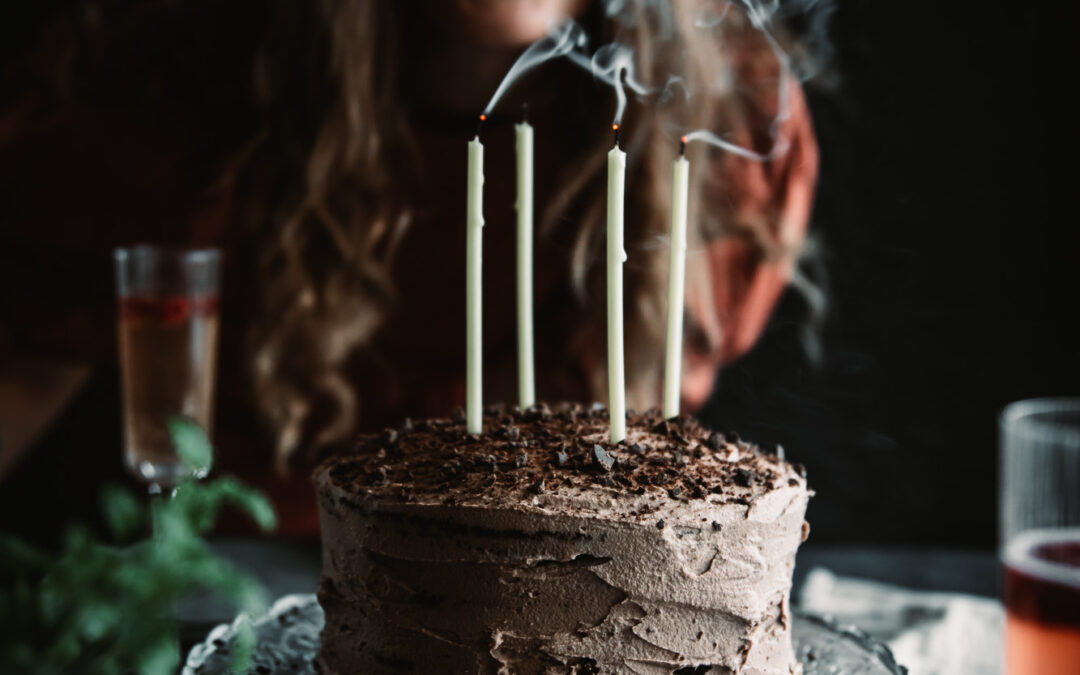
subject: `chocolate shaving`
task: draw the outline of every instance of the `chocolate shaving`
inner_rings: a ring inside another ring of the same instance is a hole
[[[594,458],[602,470],[606,472],[611,471],[614,466],[616,461],[614,457],[610,454],[599,444],[595,444],[593,447],[593,452]]]
[[[756,477],[753,471],[740,467],[734,471],[734,482],[738,485],[744,487],[749,487],[754,486]]]
[[[372,476],[374,483],[378,485],[385,485],[389,483],[388,473],[389,471],[388,467],[380,465]]]
[[[400,428],[361,437],[354,453],[337,454],[326,461],[332,482],[368,493],[383,491],[388,498],[441,500],[449,490],[460,501],[473,498],[495,487],[500,490],[517,488],[518,494],[539,494],[568,488],[586,490],[591,486],[614,488],[622,495],[649,495],[675,499],[710,499],[712,504],[751,503],[757,494],[786,485],[800,485],[790,465],[777,457],[769,456],[749,443],[739,441],[740,454],[730,459],[722,450],[728,446],[724,435],[704,428],[692,417],[663,418],[658,410],[628,414],[627,423],[635,442],[610,445],[597,439],[608,434],[606,410],[565,403],[553,408],[540,403],[527,409],[490,407],[484,420],[485,434],[464,434],[464,409],[455,410],[454,420],[406,420]],[[633,504],[641,515],[657,509],[643,499]]]

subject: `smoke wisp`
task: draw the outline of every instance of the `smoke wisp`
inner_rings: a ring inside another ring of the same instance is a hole
[[[553,26],[546,37],[542,38],[528,47],[515,62],[496,90],[483,112],[485,116],[490,114],[503,96],[520,77],[548,61],[573,52],[573,50],[584,48],[587,42],[587,37],[583,28],[571,19],[565,18],[560,23]]]
[[[645,96],[656,91],[639,80],[636,74],[632,47],[617,42],[603,45],[590,57],[581,52],[570,52],[568,56],[572,62],[592,74],[594,78],[612,87],[616,96],[616,108],[613,120],[613,124],[620,124],[626,107],[627,99],[627,89],[639,96]]]

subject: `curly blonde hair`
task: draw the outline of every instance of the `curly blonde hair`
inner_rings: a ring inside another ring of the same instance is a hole
[[[346,439],[356,428],[362,403],[343,373],[347,360],[371,339],[395,301],[390,266],[410,217],[409,204],[393,202],[392,170],[412,154],[410,130],[397,93],[398,43],[409,3],[372,0],[317,0],[310,9],[284,2],[256,72],[258,91],[270,114],[265,143],[275,139],[302,169],[298,189],[280,196],[279,214],[260,247],[260,317],[251,332],[255,394],[262,413],[276,431],[278,459],[283,461],[300,448],[312,448]],[[624,116],[622,146],[628,152],[626,246],[633,256],[625,271],[628,394],[631,406],[642,407],[655,401],[660,384],[667,266],[662,240],[667,236],[671,167],[682,131],[700,128],[744,129],[747,125],[734,91],[716,93],[732,63],[714,34],[694,26],[700,2],[672,0],[669,11],[657,11],[655,3],[631,0],[617,17],[607,17],[597,5],[584,20],[598,44],[615,38],[634,49],[637,76],[643,81],[663,84],[673,72],[681,73],[686,96],[675,90],[664,105],[631,101]],[[570,282],[601,332],[604,319],[602,259],[604,208],[603,169],[611,137],[597,132],[591,147],[585,144],[540,218],[539,236],[546,236],[572,212],[576,218]],[[698,209],[699,199],[690,198],[691,247],[732,231],[751,240],[764,257],[793,255],[777,246],[769,231],[770,214],[742,222],[720,209]],[[726,39],[720,42],[739,47],[741,59],[772,59],[772,51],[741,16],[733,12],[721,28]],[[708,273],[693,256],[688,262],[688,296],[709,294]],[[690,193],[700,192],[710,161],[696,161]],[[604,399],[606,375],[601,365],[589,384],[599,401]],[[309,102],[310,120],[291,117],[299,97]],[[691,147],[687,153],[705,160],[706,148]],[[329,415],[317,416],[316,407],[333,409]]]

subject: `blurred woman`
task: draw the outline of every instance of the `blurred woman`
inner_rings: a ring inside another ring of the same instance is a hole
[[[204,87],[180,77],[165,83],[138,66],[154,29],[184,46],[182,31],[130,8],[72,22],[67,61],[53,66],[76,93],[50,118],[32,87],[0,116],[0,169],[6,175],[44,145],[50,149],[58,133],[84,140],[96,133],[124,139],[130,130],[112,126],[133,108],[143,140],[120,148],[138,158],[89,182],[136,185],[154,168],[154,188],[169,197],[167,224],[156,229],[137,208],[146,195],[126,193],[123,207],[93,198],[81,204],[79,232],[59,245],[97,294],[80,289],[71,297],[26,263],[55,252],[56,241],[34,228],[61,229],[51,206],[41,213],[17,198],[3,210],[5,283],[17,277],[36,299],[6,297],[0,305],[0,334],[8,334],[8,359],[22,347],[39,353],[62,352],[77,366],[109,360],[108,270],[84,260],[131,239],[217,244],[227,252],[217,442],[221,464],[286,492],[269,467],[306,466],[316,450],[346,443],[353,434],[415,418],[448,414],[464,400],[465,143],[475,131],[477,117],[519,54],[565,15],[582,24],[593,48],[616,40],[634,48],[637,78],[660,89],[676,74],[683,84],[628,103],[620,144],[628,153],[625,287],[628,395],[631,408],[658,404],[662,377],[671,168],[682,132],[705,128],[770,159],[763,161],[693,143],[686,149],[692,168],[682,404],[690,413],[708,397],[718,368],[753,345],[788,277],[809,219],[817,165],[816,146],[804,99],[767,39],[738,7],[724,3],[562,0],[455,0],[451,2],[326,0],[226,9],[200,1],[159,9],[207,30],[225,71],[252,44],[254,81],[250,97],[212,83],[240,81],[187,66],[210,79]],[[485,401],[514,403],[515,386],[513,125],[525,103],[535,131],[535,311],[538,400],[605,401],[604,180],[615,102],[612,88],[564,58],[550,62],[516,82],[485,125],[484,334]],[[171,87],[193,97],[152,122],[136,112],[145,92]],[[313,531],[306,496],[285,511],[285,531]],[[84,192],[91,169],[51,177],[52,193]],[[63,148],[91,167],[107,147],[67,143]],[[100,77],[88,92],[78,85],[80,68]],[[58,328],[74,316],[86,324],[81,336]],[[118,63],[139,88],[116,87]],[[87,125],[93,115],[111,118],[110,124]],[[57,296],[44,312],[38,299]],[[169,163],[170,149],[187,162]],[[189,141],[203,152],[191,159]]]

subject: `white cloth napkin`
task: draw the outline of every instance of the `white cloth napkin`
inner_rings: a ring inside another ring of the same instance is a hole
[[[907,667],[911,675],[999,675],[1002,671],[1002,641],[1004,613],[1001,603],[996,600],[960,594],[915,591],[870,581],[838,576],[823,568],[815,568],[808,574],[799,598],[800,607],[805,611],[831,616],[841,623],[852,624],[889,645],[899,663]]]

